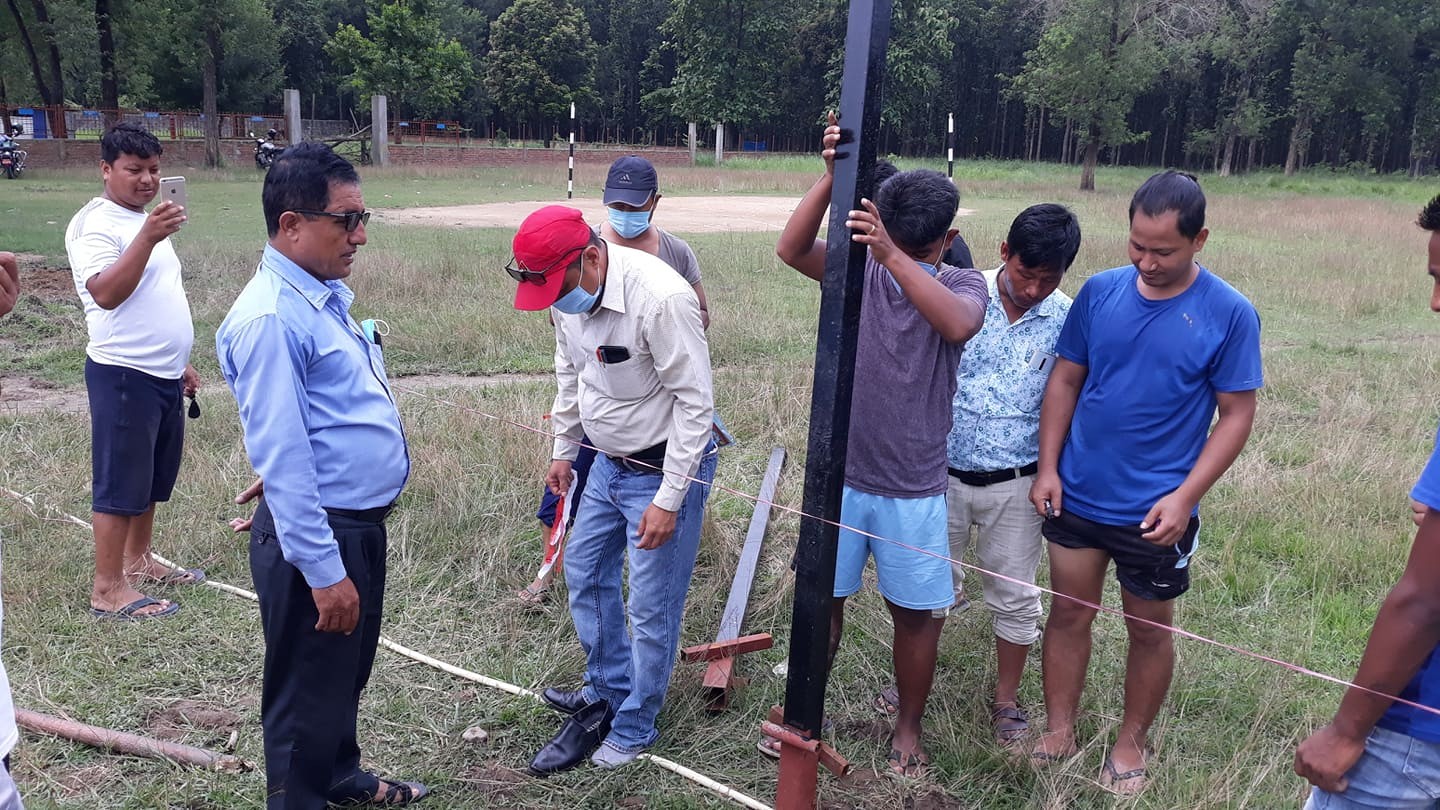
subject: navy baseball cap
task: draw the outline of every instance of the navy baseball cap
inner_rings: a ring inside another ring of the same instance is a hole
[[[603,203],[607,206],[617,202],[639,207],[646,205],[658,189],[658,179],[654,166],[647,160],[635,155],[629,155],[616,160],[611,166],[608,173],[603,194]]]

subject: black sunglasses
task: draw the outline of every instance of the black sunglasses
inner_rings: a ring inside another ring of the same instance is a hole
[[[576,253],[584,250],[589,244],[579,246],[569,251],[558,260],[541,271],[536,271],[520,268],[514,255],[504,268],[509,275],[518,282],[527,282],[539,285],[544,285],[546,276],[558,268],[569,266],[569,257]]]
[[[309,216],[324,216],[342,220],[346,232],[354,232],[361,224],[368,224],[371,212],[367,211],[355,211],[339,213],[334,212],[314,210],[294,209],[293,213]]]

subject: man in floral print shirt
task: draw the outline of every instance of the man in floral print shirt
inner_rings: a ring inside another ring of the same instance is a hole
[[[1029,207],[1017,216],[999,250],[1003,265],[983,273],[990,293],[984,326],[968,343],[959,365],[951,431],[948,440],[949,482],[947,504],[951,558],[962,559],[973,538],[980,567],[1023,582],[1033,583],[1044,543],[1041,534],[1042,521],[1027,497],[1037,468],[1040,401],[1054,361],[1054,349],[1072,300],[1057,288],[1077,254],[1082,233],[1076,216],[1062,205],[1044,204]],[[997,652],[997,681],[992,711],[996,742],[1002,745],[1017,743],[1028,731],[1028,717],[1016,697],[1029,647],[1039,638],[1040,591],[988,575],[982,577],[984,597],[992,616]],[[957,609],[966,605],[963,591],[964,569],[953,565]]]

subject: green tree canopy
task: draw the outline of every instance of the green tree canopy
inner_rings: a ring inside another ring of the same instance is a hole
[[[484,67],[484,86],[499,109],[520,121],[539,124],[542,119],[556,119],[567,116],[570,103],[590,104],[594,95],[595,58],[596,49],[585,14],[570,0],[517,0],[491,25],[490,48]]]
[[[367,16],[368,37],[351,24],[342,25],[325,45],[325,50],[350,87],[362,95],[384,94],[397,113],[427,116],[444,114],[473,81],[474,75],[469,56],[457,40],[445,37],[433,7],[425,0],[389,0],[375,4]]]

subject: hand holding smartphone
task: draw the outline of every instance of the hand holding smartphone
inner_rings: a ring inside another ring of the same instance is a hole
[[[188,208],[188,203],[186,179],[182,176],[160,178],[159,195],[162,202],[168,201],[178,206],[183,210]]]

